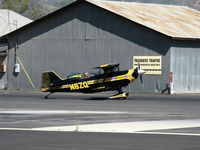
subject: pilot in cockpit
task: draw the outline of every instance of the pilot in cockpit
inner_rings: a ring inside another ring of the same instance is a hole
[[[84,72],[83,74],[83,78],[86,79],[89,77],[89,73],[88,72]]]

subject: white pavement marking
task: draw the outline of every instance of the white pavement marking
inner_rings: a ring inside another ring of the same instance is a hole
[[[128,133],[147,134],[160,134],[179,135],[183,135],[200,136],[200,134],[186,133],[173,133],[167,132],[169,133],[163,132],[158,131],[156,130],[176,129],[192,128],[196,127],[200,127],[200,119],[194,119],[192,120],[170,120],[150,121],[133,122],[113,123],[95,124],[83,125],[63,126],[51,127],[31,128],[0,128],[2,130],[23,130],[42,131],[56,131],[83,132],[100,132],[119,133]]]
[[[156,132],[156,130],[176,129],[200,127],[200,119],[195,119],[191,120],[169,120],[149,121],[129,122],[113,123],[91,124],[83,125],[79,124],[70,126],[61,126],[33,128],[0,128],[0,129],[7,130],[26,130],[47,131],[68,131],[87,132],[105,132],[126,133],[131,133],[152,134],[162,134],[183,135],[193,135],[200,136],[200,134],[180,133],[170,133]],[[12,110],[0,109],[0,114],[28,114],[32,115],[37,114],[35,115],[56,114],[148,114],[144,112],[141,113],[135,112],[130,112],[102,111],[81,111],[71,110],[67,111],[63,110],[30,110],[16,109]],[[147,131],[151,131],[152,132],[147,132]]]
[[[188,133],[177,133],[173,132],[175,133],[167,132],[158,132],[154,131],[156,132],[135,132],[133,133],[140,134],[151,134],[164,135],[180,135],[183,136],[181,135],[195,136],[200,136],[200,134]]]
[[[154,121],[149,121],[133,122],[113,123],[96,124],[84,125],[63,126],[51,127],[34,128],[31,130],[48,131],[70,131],[89,132],[107,132],[126,133],[133,133],[146,131],[153,130],[175,129],[184,128],[200,127],[200,119],[195,119],[197,120],[174,120]]]
[[[131,112],[124,112],[108,111],[79,111],[71,110],[67,111],[63,110],[49,110],[51,111],[47,110],[0,110],[0,114],[32,114],[30,115],[39,114],[43,115],[48,114],[127,114],[131,113],[132,114]]]

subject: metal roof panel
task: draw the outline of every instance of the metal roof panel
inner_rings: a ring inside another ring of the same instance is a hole
[[[7,9],[0,9],[0,36],[2,36],[8,34],[8,33],[18,29],[19,28],[33,21],[31,20],[30,19],[23,16],[12,11]]]
[[[137,23],[147,27],[171,37],[176,38],[190,38],[199,39],[200,37],[200,12],[195,10],[188,7],[182,6],[165,5],[159,4],[149,4],[145,3],[129,2],[108,1],[92,0],[85,0],[88,2],[98,6],[130,20]]]

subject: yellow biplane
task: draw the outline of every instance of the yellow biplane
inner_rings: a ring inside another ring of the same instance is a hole
[[[90,78],[88,73],[86,72],[82,74],[80,73],[75,73],[70,75],[65,79],[60,78],[54,71],[43,72],[42,77],[42,86],[41,88],[43,92],[50,92],[49,94],[45,96],[46,100],[50,94],[57,92],[76,92],[89,93],[93,93],[105,91],[118,91],[118,93],[108,98],[113,99],[126,99],[128,95],[128,93],[126,93],[122,92],[122,87],[126,87],[130,83],[137,79],[140,75],[140,79],[142,83],[142,76],[145,72],[144,70],[140,69],[140,65],[138,65],[138,67],[139,68],[122,71],[119,70],[119,64],[107,64],[94,68],[95,69],[99,69],[99,70],[98,74],[92,75]]]

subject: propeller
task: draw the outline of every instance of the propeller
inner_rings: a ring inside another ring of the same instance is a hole
[[[139,76],[140,76],[140,80],[143,88],[143,80],[142,76],[146,71],[142,69],[141,68],[139,62],[138,63],[138,67],[134,70],[133,77],[136,78]]]
[[[145,71],[141,69],[140,64],[138,61],[138,73],[140,77],[140,80],[143,88],[143,80],[142,76],[145,72]]]

